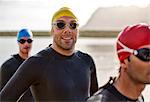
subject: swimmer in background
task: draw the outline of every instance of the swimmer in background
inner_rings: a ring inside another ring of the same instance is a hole
[[[30,53],[32,48],[33,35],[31,31],[28,29],[21,29],[17,34],[17,44],[18,42],[19,51],[18,53],[13,55],[1,65],[0,72],[0,90],[2,90],[2,89],[11,78],[19,67],[26,59],[30,57]],[[33,101],[33,98],[30,90],[29,89],[19,98],[18,102],[24,102],[31,101],[29,102]]]

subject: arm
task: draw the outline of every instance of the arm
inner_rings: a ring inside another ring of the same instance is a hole
[[[32,73],[33,71],[32,69],[34,68],[32,67],[31,66],[32,61],[31,63],[30,60],[29,61],[25,61],[18,69],[14,75],[12,77],[5,86],[0,93],[1,101],[17,101],[17,100],[21,95],[26,90],[29,88],[33,81],[33,77],[34,73]]]
[[[0,90],[2,90],[2,89],[13,75],[19,66],[20,65],[16,59],[12,57],[13,58],[11,58],[2,64],[1,68],[0,69]]]
[[[80,52],[78,53],[80,57],[81,55],[87,65],[89,65],[90,71],[91,71],[90,78],[90,96],[92,96],[97,90],[98,92],[98,84],[97,80],[96,69],[95,64],[93,59],[90,55],[85,53]]]
[[[9,65],[5,64],[3,64],[0,69],[0,89],[1,91],[3,87],[4,87],[11,77],[12,76],[9,70],[10,69]]]
[[[92,62],[91,71],[91,81],[90,92],[90,96],[92,96],[97,90],[98,92],[98,84],[96,72],[96,68],[93,60],[92,60],[91,64]]]

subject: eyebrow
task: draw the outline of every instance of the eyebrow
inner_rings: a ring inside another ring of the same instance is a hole
[[[63,20],[56,20],[56,22],[66,22]]]
[[[65,22],[67,21],[61,20],[57,20],[54,22]],[[69,22],[78,22],[76,20],[72,20]]]

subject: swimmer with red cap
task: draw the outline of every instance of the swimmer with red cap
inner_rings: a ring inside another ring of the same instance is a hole
[[[129,26],[124,29],[120,34],[118,37],[117,42],[117,52],[120,62],[124,62],[124,60],[128,58],[131,54],[133,54],[137,53],[138,58],[145,61],[149,61],[150,60],[150,56],[146,56],[146,59],[142,57],[145,57],[143,56],[138,55],[137,51],[136,50],[143,48],[147,47],[145,46],[150,46],[150,29],[149,25],[145,24],[139,24],[137,25]]]
[[[119,74],[118,78],[111,78],[109,82],[105,85],[100,88],[100,89],[95,95],[88,99],[88,102],[96,102],[94,101],[103,102],[131,102],[129,101],[136,102],[144,102],[144,98],[143,98],[142,94],[141,94],[145,87],[145,85],[150,84],[150,25],[140,23],[142,24],[139,24],[128,26],[123,30],[122,30],[118,36],[117,41],[116,47],[119,60],[120,60],[120,67]]]

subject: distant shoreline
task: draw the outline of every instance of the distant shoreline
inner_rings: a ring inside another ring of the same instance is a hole
[[[79,34],[79,36],[84,37],[117,37],[117,35],[118,35],[120,31],[80,31]],[[33,35],[36,36],[50,36],[51,35],[50,32],[46,31],[33,31]],[[1,30],[0,35],[1,36],[16,36],[17,32],[15,31],[4,31],[2,32]]]

